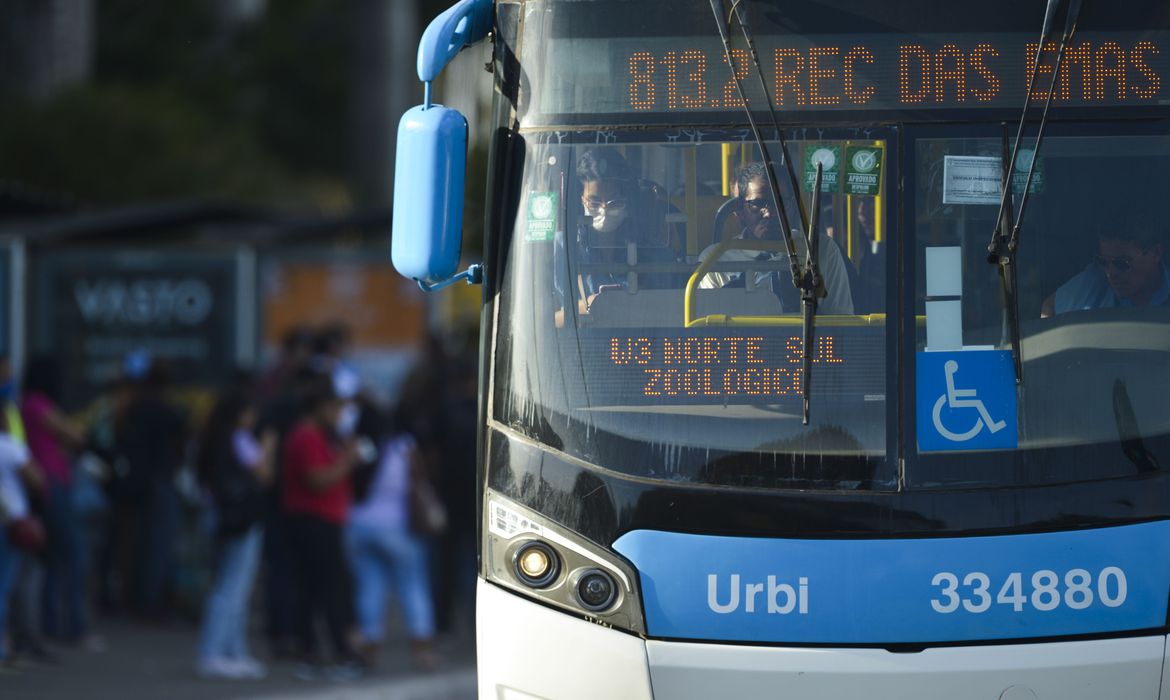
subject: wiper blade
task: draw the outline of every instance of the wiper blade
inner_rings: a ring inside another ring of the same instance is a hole
[[[1015,258],[1019,245],[1019,236],[1047,120],[1067,47],[1075,33],[1082,0],[1070,0],[1055,64],[1041,117],[1016,216],[1009,233],[1005,226],[1011,219],[1006,215],[1012,194],[1012,183],[1031,101],[1034,83],[1050,36],[1057,9],[1064,0],[1048,0],[1040,41],[1029,78],[1015,141],[1003,174],[1000,208],[996,218],[996,227],[988,247],[988,262],[999,266],[1014,368],[1017,385],[1022,383],[1022,361],[1020,351],[1021,339],[1019,325],[1018,279]]]
[[[802,272],[799,264],[789,222],[787,211],[780,193],[771,157],[755,119],[750,104],[743,87],[732,52],[728,26],[722,10],[723,0],[709,0],[713,11],[728,65],[739,96],[742,101],[752,134],[764,160],[769,187],[780,218],[780,227],[789,260],[790,273],[793,285],[799,290],[801,286]]]
[[[750,20],[743,0],[734,0],[731,13],[737,18],[749,52],[771,119],[772,124],[779,143],[789,179],[789,183],[794,193],[799,193],[799,181],[775,109],[764,75],[750,26]],[[796,196],[801,231],[808,231],[809,219],[802,197]],[[771,170],[772,166],[770,162],[767,167]]]
[[[815,339],[815,320],[818,298],[825,295],[819,267],[819,218],[821,189],[823,177],[823,163],[817,162],[811,199],[811,218],[809,226],[806,230],[806,259],[801,287],[801,302],[803,317],[803,358],[801,380],[803,403],[803,425],[809,425],[810,419],[811,376],[812,355]]]
[[[819,246],[817,233],[821,184],[823,177],[823,166],[818,164],[812,199],[813,212],[810,218],[799,192],[799,182],[779,123],[758,56],[743,0],[734,0],[730,14],[737,17],[771,117],[773,126],[783,154],[790,185],[797,201],[802,230],[806,236],[806,259],[803,266],[798,260],[787,211],[781,196],[772,158],[753,115],[751,107],[738,74],[732,53],[727,21],[722,12],[723,0],[710,0],[727,61],[739,96],[743,103],[753,136],[764,160],[768,182],[780,219],[780,226],[788,255],[792,285],[800,291],[804,327],[802,376],[803,424],[808,426],[810,418],[810,386],[812,355],[815,337],[815,317],[818,299],[827,294],[820,272],[818,262]]]

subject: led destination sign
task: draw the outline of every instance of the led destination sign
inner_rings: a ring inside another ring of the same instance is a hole
[[[777,109],[784,111],[1021,107],[1029,73],[1040,44],[1034,37],[1015,34],[869,35],[761,36],[757,40],[762,68]],[[544,104],[544,112],[662,112],[742,110],[742,106],[722,47],[717,39],[682,37],[629,40],[563,40],[551,50],[554,79],[564,81],[562,89],[549,97],[564,104]],[[1058,73],[1054,106],[1138,106],[1170,103],[1165,81],[1170,74],[1170,32],[1114,32],[1077,34]],[[732,49],[734,65],[755,108],[765,109],[747,49]],[[1040,72],[1033,91],[1033,100],[1043,100],[1056,66],[1057,44],[1045,45]]]
[[[595,405],[701,404],[774,404],[800,401],[802,341],[798,330],[753,328],[749,331],[658,332],[628,335],[581,333],[591,399]],[[884,356],[882,328],[839,328],[819,333],[813,345],[812,378],[815,394],[870,399],[884,394]]]

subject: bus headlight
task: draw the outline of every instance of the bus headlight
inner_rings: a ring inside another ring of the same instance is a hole
[[[578,602],[587,609],[593,611],[602,611],[608,608],[613,604],[617,597],[616,585],[611,577],[604,572],[597,569],[590,569],[579,574],[576,581],[575,592]]]
[[[486,579],[509,590],[594,621],[637,634],[645,634],[636,570],[621,556],[492,491],[487,489],[484,516],[482,560]]]
[[[520,546],[516,551],[513,557],[513,565],[517,578],[530,587],[538,589],[546,587],[554,581],[558,575],[560,570],[559,559],[555,551],[549,545],[537,540],[532,540]]]

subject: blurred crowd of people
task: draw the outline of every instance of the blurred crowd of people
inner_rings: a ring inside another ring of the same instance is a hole
[[[196,671],[211,678],[262,678],[268,670],[249,645],[251,622],[262,628],[267,659],[292,659],[297,677],[342,680],[359,676],[379,660],[391,600],[395,600],[416,669],[432,670],[438,662],[435,637],[473,619],[475,502],[476,368],[473,358],[452,359],[432,340],[391,408],[375,401],[348,358],[349,337],[344,325],[290,329],[273,364],[261,374],[237,373],[218,392],[209,410],[199,411],[175,399],[165,365],[141,350],[124,357],[122,378],[81,417],[67,415],[59,405],[59,369],[52,357],[31,358],[19,382],[0,358],[0,609],[0,669],[10,672],[24,661],[54,663],[53,645],[68,644],[99,652],[105,643],[92,629],[90,607],[147,621],[169,621],[186,609],[201,607],[201,623],[195,657]]]

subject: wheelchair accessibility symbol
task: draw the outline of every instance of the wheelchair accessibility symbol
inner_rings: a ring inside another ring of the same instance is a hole
[[[920,449],[928,451],[986,449],[1015,447],[1018,443],[1015,386],[1010,353],[999,351],[963,351],[959,352],[918,352],[918,440]]]
[[[976,398],[977,390],[971,389],[956,389],[954,385],[954,376],[958,369],[958,362],[954,360],[947,360],[944,367],[946,386],[946,391],[935,403],[932,414],[934,426],[939,433],[950,441],[965,442],[977,436],[985,426],[994,434],[1006,426],[1005,420],[993,421],[983,401]],[[945,427],[941,418],[941,413],[944,403],[953,409],[960,408],[974,408],[978,414],[973,427],[962,433],[953,433]]]

